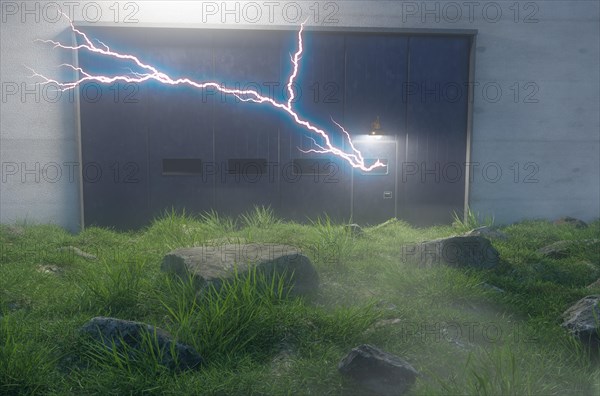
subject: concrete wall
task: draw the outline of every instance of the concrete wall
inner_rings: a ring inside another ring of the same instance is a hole
[[[482,215],[493,215],[499,224],[530,218],[552,218],[568,215],[590,220],[600,217],[600,101],[599,97],[600,43],[600,7],[597,1],[458,2],[358,1],[286,2],[199,2],[183,1],[113,2],[20,2],[2,1],[0,30],[1,44],[0,160],[2,167],[0,186],[0,222],[21,221],[52,222],[76,231],[81,221],[77,100],[73,94],[63,93],[58,99],[52,90],[34,86],[27,65],[44,74],[65,81],[73,78],[73,74],[56,66],[74,60],[71,53],[32,41],[38,38],[71,41],[66,22],[57,19],[56,6],[80,23],[136,26],[149,25],[199,27],[254,25],[295,25],[308,17],[308,25],[344,27],[383,27],[417,29],[478,29],[474,81],[470,206]]]

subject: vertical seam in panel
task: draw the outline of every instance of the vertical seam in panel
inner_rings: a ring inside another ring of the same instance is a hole
[[[473,102],[474,98],[473,94],[474,88],[473,86],[475,69],[475,59],[476,35],[472,35],[470,42],[468,74],[467,117],[466,144],[465,169],[465,176],[463,215],[463,219],[465,222],[468,212],[469,206],[471,184],[470,183],[470,177],[471,145],[473,122]]]
[[[403,164],[408,161],[409,141],[408,119],[409,115],[408,109],[409,105],[409,97],[406,93],[405,108],[405,136],[404,153]],[[411,37],[409,36],[407,40],[406,57],[406,84],[407,90],[410,83],[410,51]],[[402,204],[403,208],[407,206],[407,186],[404,184],[402,189],[403,193],[403,200]],[[397,177],[401,176],[399,174]]]
[[[221,171],[220,168],[220,164],[217,163],[216,158],[216,142],[215,119],[216,114],[215,109],[215,98],[211,96],[212,98],[212,102],[210,110],[211,116],[211,124],[212,146],[212,155],[213,169],[217,170],[213,177],[211,200],[211,211],[215,210],[216,202],[217,180]],[[216,76],[215,72],[216,68],[215,66],[216,62],[215,49],[216,45],[215,41],[215,35],[214,30],[211,34],[210,46],[209,46],[211,53],[211,74],[214,80]]]
[[[344,101],[342,109],[344,122],[344,125],[347,125],[345,117],[346,116],[347,96],[347,64],[348,60],[347,51],[347,38],[348,34],[346,33],[344,36],[344,65],[343,88],[344,86],[343,101]],[[349,170],[350,172],[350,221],[355,223],[354,214],[354,170],[351,166]]]
[[[74,88],[75,98],[75,107],[76,141],[76,146],[78,149],[77,156],[77,160],[79,163],[79,170],[78,174],[79,182],[78,192],[79,212],[79,223],[80,231],[83,231],[85,227],[84,191],[83,186],[84,181],[83,174],[83,164],[82,153],[83,149],[82,144],[81,111],[80,97],[79,90]],[[79,68],[79,62],[78,51],[74,51],[73,57],[75,66]],[[77,47],[77,39],[74,32],[70,35],[72,36],[73,44]]]

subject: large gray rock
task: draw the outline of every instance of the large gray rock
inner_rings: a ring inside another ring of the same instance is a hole
[[[342,359],[338,365],[338,369],[340,373],[353,379],[361,387],[365,390],[374,394],[383,396],[402,395],[414,384],[419,373],[407,362],[399,357],[381,350],[369,344],[363,344],[354,348]]]
[[[219,246],[229,244],[244,244],[248,243],[247,239],[243,237],[235,237],[225,236],[227,237],[223,237],[207,240],[201,245],[210,246]]]
[[[480,236],[453,236],[404,246],[402,250],[402,257],[408,261],[415,262],[419,265],[425,267],[430,267],[443,264],[454,267],[470,267],[482,269],[489,269],[498,265],[499,261],[499,253],[491,244],[489,240]]]
[[[570,331],[574,336],[578,337],[583,341],[591,345],[598,345],[600,342],[600,335],[599,331],[600,325],[600,295],[589,295],[580,300],[563,313],[563,321],[562,326]]]
[[[483,226],[474,229],[464,234],[467,236],[481,236],[486,238],[503,240],[507,240],[508,236],[504,233],[500,231],[491,228],[487,226]]]
[[[203,362],[203,360],[193,347],[175,341],[171,335],[163,330],[144,323],[107,317],[94,317],[81,328],[81,332],[88,335],[95,340],[102,343],[109,349],[115,348],[120,352],[124,352],[125,350],[142,352],[144,348],[143,337],[145,332],[154,338],[156,332],[155,342],[153,347],[163,351],[163,357],[160,363],[171,370],[177,371],[181,371],[198,368]],[[173,348],[175,352],[174,356],[171,351]]]
[[[192,274],[199,288],[212,284],[218,287],[222,282],[233,279],[236,269],[238,274],[244,275],[254,268],[265,275],[269,280],[273,276],[284,276],[287,286],[291,288],[290,295],[303,295],[313,293],[318,287],[318,275],[310,260],[295,247],[286,245],[263,243],[253,243],[251,244],[227,244],[219,246],[205,246],[176,249],[165,256],[161,265],[161,269],[166,272],[173,273],[185,279]]]

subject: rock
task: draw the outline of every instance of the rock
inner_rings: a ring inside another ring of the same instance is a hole
[[[494,285],[490,284],[486,282],[483,282],[480,284],[482,288],[495,292],[499,293],[503,293],[506,291]]]
[[[63,252],[66,252],[79,256],[88,260],[97,260],[96,256],[85,252],[76,247],[72,246],[69,246],[65,247],[60,247],[56,250]]]
[[[569,253],[569,249],[572,244],[570,241],[559,241],[543,247],[536,251],[546,257],[557,259],[563,258],[567,257]]]
[[[547,257],[555,259],[559,259],[564,258],[569,256],[571,249],[584,248],[597,244],[600,244],[600,239],[587,239],[585,240],[576,240],[572,241],[564,240],[558,241],[551,244],[543,247],[537,250],[537,252]]]
[[[587,286],[587,288],[596,288],[600,289],[600,278],[598,279],[594,282]]]
[[[415,383],[416,377],[420,375],[410,364],[399,357],[386,352],[368,344],[363,344],[354,348],[342,359],[338,365],[338,371],[343,375],[350,377],[355,381],[363,388],[378,395],[403,395]]]
[[[214,239],[207,240],[204,244],[204,245],[211,246],[218,246],[228,244],[245,244],[248,242],[246,238],[242,237],[223,237]]]
[[[562,316],[564,320],[562,326],[570,331],[574,335],[589,345],[598,345],[600,342],[600,336],[598,332],[600,325],[600,295],[589,295],[580,300],[564,312]]]
[[[362,228],[357,224],[353,223],[354,224],[350,224],[344,225],[344,229],[348,232],[349,232],[351,236],[358,237],[363,236],[364,232]]]
[[[553,224],[558,225],[569,225],[573,226],[578,229],[588,228],[588,224],[581,220],[572,217],[566,216],[558,219],[553,222]]]
[[[55,265],[51,265],[47,264],[49,265],[38,265],[36,269],[38,272],[48,274],[57,275],[61,275],[64,271],[59,267]]]
[[[479,236],[487,238],[505,240],[509,237],[504,233],[500,231],[492,229],[487,226],[483,226],[474,229],[464,234],[466,236]]]
[[[82,334],[86,334],[95,340],[104,344],[107,348],[112,350],[113,346],[120,352],[124,352],[125,350],[142,352],[145,345],[142,340],[145,332],[155,339],[155,348],[164,352],[160,363],[171,370],[176,371],[181,371],[198,368],[203,364],[203,360],[193,347],[175,341],[172,336],[163,330],[144,323],[118,319],[107,317],[94,317],[80,329]],[[174,357],[172,353],[172,348],[176,352]]]
[[[298,248],[286,245],[263,243],[254,243],[250,244],[227,244],[219,246],[205,246],[176,249],[165,256],[161,265],[161,270],[172,273],[186,279],[191,273],[200,289],[210,284],[218,287],[222,281],[227,281],[233,279],[236,269],[239,274],[246,274],[254,268],[271,279],[273,275],[285,276],[286,285],[291,287],[290,295],[305,295],[314,292],[318,287],[318,275],[311,262]]]
[[[404,259],[414,262],[423,267],[431,267],[437,265],[443,264],[454,267],[469,267],[483,269],[489,269],[499,265],[499,254],[495,248],[491,245],[489,240],[480,236],[452,236],[450,237],[403,246],[402,255]]]

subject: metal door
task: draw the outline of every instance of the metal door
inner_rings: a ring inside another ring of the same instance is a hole
[[[367,172],[355,169],[353,173],[352,192],[352,220],[360,224],[367,224],[372,225],[380,223],[395,217],[396,209],[396,190],[397,176],[396,155],[397,149],[395,136],[361,136],[355,140],[355,145],[362,153],[368,166],[378,160],[387,166]]]
[[[405,129],[406,105],[403,94],[407,81],[408,38],[404,36],[385,34],[349,34],[346,38],[346,77],[345,124],[352,133],[357,146],[362,152],[364,157],[372,162],[379,158],[387,163],[387,167],[369,172],[353,171],[352,204],[353,221],[364,224],[376,224],[396,216],[397,198],[397,137]],[[371,136],[372,124],[377,119],[380,129],[375,131],[379,136]]]

